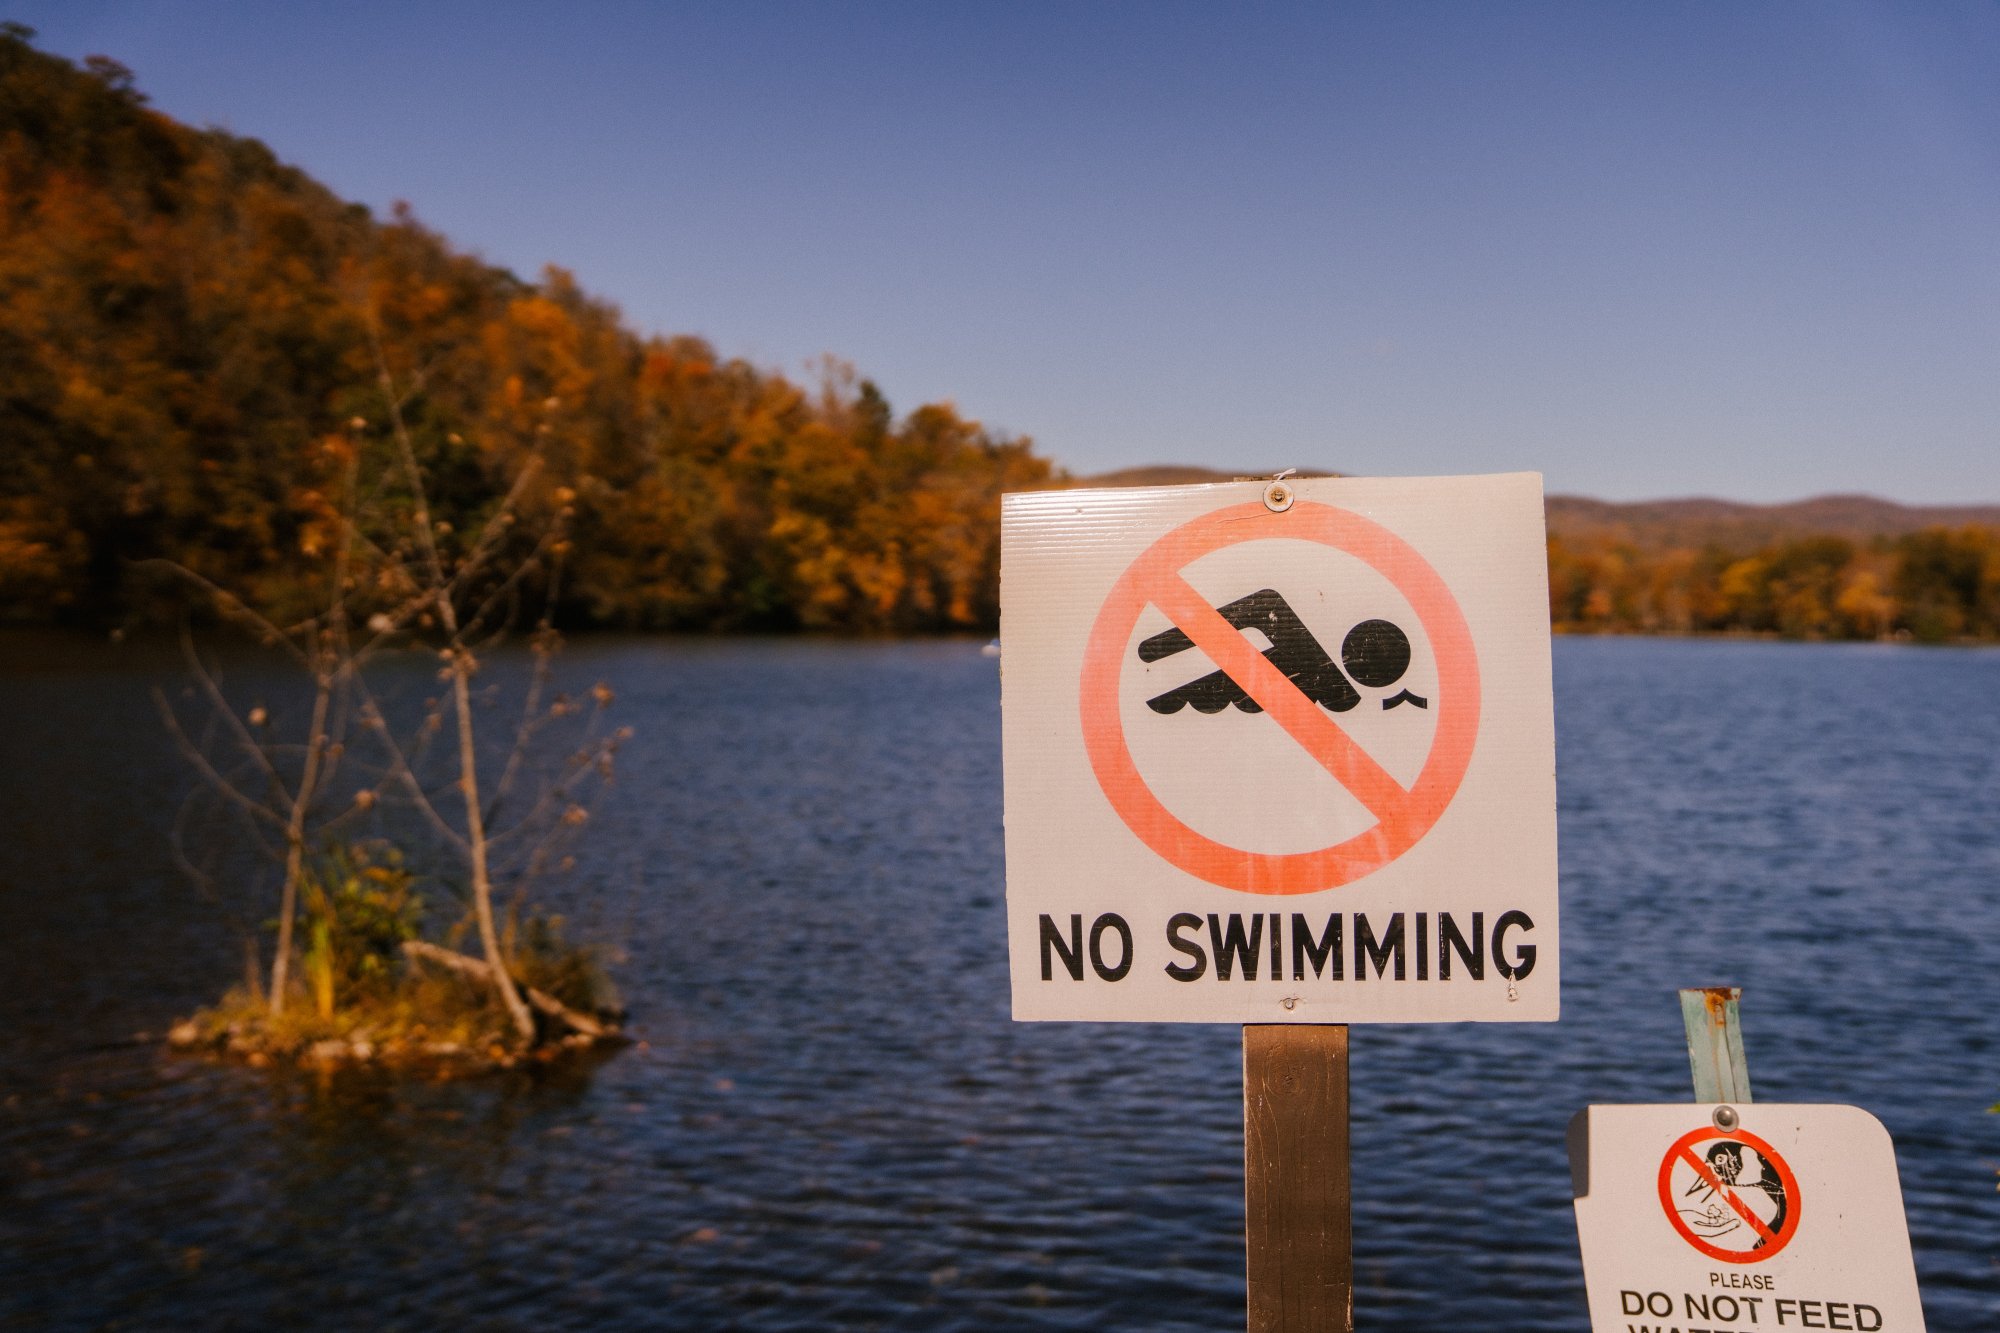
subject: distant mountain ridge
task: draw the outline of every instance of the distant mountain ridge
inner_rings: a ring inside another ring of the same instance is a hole
[[[1760,505],[1702,497],[1633,502],[1614,502],[1560,494],[1547,498],[1549,528],[1560,535],[1607,536],[1644,548],[1680,544],[1748,547],[1800,536],[1836,536],[1858,541],[1879,537],[1895,537],[1933,527],[2000,526],[2000,505],[1966,506],[1912,506],[1865,495],[1837,494],[1778,504]]]
[[[1644,549],[1693,545],[1752,548],[1780,540],[1809,536],[1835,536],[1857,541],[1902,535],[1934,527],[1982,526],[2000,528],[2000,505],[1913,506],[1861,494],[1832,494],[1778,504],[1758,504],[1703,497],[1620,502],[1560,494],[1546,498],[1550,533],[1563,538],[1608,538]],[[1216,483],[1269,473],[1233,472],[1193,466],[1164,465],[1123,469],[1073,480],[1072,485],[1102,487]]]

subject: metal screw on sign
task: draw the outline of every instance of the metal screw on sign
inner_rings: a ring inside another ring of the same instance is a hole
[[[1712,1117],[1713,1122],[1718,1129],[1725,1132],[1732,1131],[1737,1128],[1740,1122],[1740,1116],[1733,1106],[1723,1105],[1715,1108]]]
[[[1283,512],[1291,508],[1295,500],[1295,492],[1284,480],[1296,473],[1296,469],[1288,469],[1276,474],[1264,490],[1263,499],[1267,508],[1274,512]]]

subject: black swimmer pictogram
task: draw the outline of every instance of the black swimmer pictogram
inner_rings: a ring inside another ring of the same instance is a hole
[[[1263,655],[1311,700],[1334,713],[1348,712],[1363,700],[1355,684],[1372,689],[1384,688],[1400,680],[1408,669],[1412,650],[1406,633],[1390,621],[1373,619],[1356,624],[1343,639],[1339,666],[1278,592],[1268,587],[1216,609],[1236,630],[1259,629],[1272,643]],[[1233,704],[1241,712],[1256,713],[1264,710],[1226,671],[1218,670],[1147,700],[1152,711],[1169,715],[1190,704],[1202,714],[1216,714]],[[1194,647],[1191,637],[1176,627],[1142,640],[1138,648],[1139,659],[1150,664]],[[1428,709],[1428,700],[1406,689],[1381,701],[1385,710],[1407,703]]]

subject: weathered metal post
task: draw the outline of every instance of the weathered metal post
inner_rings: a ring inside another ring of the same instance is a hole
[[[1351,1333],[1353,1304],[1347,1026],[1280,1024],[1243,1027],[1247,1310],[1249,1333]]]
[[[1742,1042],[1739,1008],[1741,989],[1733,987],[1681,988],[1679,996],[1686,1031],[1695,1102],[1709,1104],[1732,1103],[1748,1104],[1753,1100]]]

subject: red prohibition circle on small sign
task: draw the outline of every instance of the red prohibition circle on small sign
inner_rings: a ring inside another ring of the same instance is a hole
[[[1212,511],[1166,534],[1139,556],[1114,584],[1093,626],[1084,657],[1080,697],[1084,742],[1098,784],[1124,823],[1154,852],[1193,876],[1232,890],[1267,895],[1301,894],[1345,885],[1394,861],[1428,833],[1452,801],[1469,766],[1480,718],[1480,678],[1472,637],[1456,599],[1435,569],[1408,542],[1371,520],[1334,506],[1302,501],[1279,513],[1257,501]],[[1437,666],[1437,719],[1429,755],[1415,782],[1406,789],[1193,588],[1181,572],[1201,556],[1247,542],[1282,538],[1320,543],[1358,558],[1386,577],[1416,611]],[[1146,606],[1154,605],[1377,818],[1376,825],[1358,835],[1312,852],[1266,853],[1237,848],[1202,835],[1169,811],[1140,775],[1126,736],[1118,697],[1125,655]]]
[[[1661,1205],[1675,1231],[1699,1252],[1721,1262],[1739,1264],[1761,1263],[1781,1252],[1797,1232],[1802,1210],[1798,1183],[1788,1163],[1763,1139],[1739,1129],[1726,1132],[1706,1125],[1681,1136],[1667,1151],[1659,1168],[1658,1189]],[[1754,1151],[1754,1162],[1745,1158],[1744,1149]],[[1676,1183],[1677,1170],[1688,1184]]]

